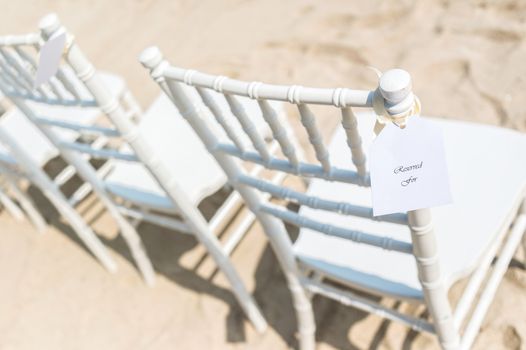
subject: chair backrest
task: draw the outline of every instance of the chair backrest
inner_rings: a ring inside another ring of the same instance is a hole
[[[233,158],[260,165],[270,170],[296,176],[321,179],[369,187],[370,181],[366,167],[365,153],[362,147],[356,117],[351,107],[372,107],[380,101],[386,110],[396,111],[395,118],[402,115],[406,118],[419,108],[416,98],[412,94],[407,73],[399,70],[385,73],[381,87],[374,91],[366,91],[343,89],[321,89],[292,86],[269,85],[258,82],[244,82],[169,66],[167,62],[162,62],[158,50],[146,50],[141,58],[142,62],[151,69],[154,77],[200,136],[225,170],[231,183],[237,184],[239,189],[249,189],[268,193],[275,197],[294,201],[303,206],[399,224],[408,224],[407,214],[396,214],[374,217],[371,208],[320,198],[248,175]],[[378,247],[408,253],[412,252],[411,244],[384,236],[351,230],[312,220],[280,205],[271,203],[253,191],[244,191],[251,204],[251,208],[265,220],[270,216],[291,224]],[[348,151],[356,170],[340,168],[330,163],[329,151],[322,139],[316,118],[309,105],[331,105],[339,111],[347,139]],[[289,102],[297,107],[301,121],[317,159],[317,163],[306,163],[298,159],[296,150],[269,101],[273,100]],[[250,116],[246,114],[238,100],[239,96],[245,96],[256,100],[266,121],[272,130],[273,136],[281,147],[282,157],[271,156],[262,137],[254,126]],[[203,117],[206,113],[188,97],[188,88],[195,88],[229,138],[229,142],[224,142],[216,137]],[[226,120],[229,115],[222,113],[209,96],[216,92],[224,95],[233,115],[242,128],[231,128],[232,121]],[[406,86],[396,88],[403,91],[396,99],[388,101],[382,94],[393,96],[393,84],[389,81],[400,76],[404,77]],[[239,142],[241,129],[251,141],[251,147],[247,148]]]
[[[68,106],[97,106],[96,102],[66,61],[61,63],[56,74],[50,80],[35,89],[34,87],[39,51],[45,41],[38,32],[25,35],[9,36],[0,37],[0,85],[5,96],[46,103],[51,105]],[[66,50],[73,37],[69,36]]]
[[[300,274],[284,222],[314,230],[324,234],[341,237],[358,243],[414,255],[419,277],[428,308],[443,342],[454,342],[456,337],[446,290],[441,277],[436,241],[429,208],[378,217],[373,217],[371,208],[316,197],[249,176],[238,160],[259,164],[270,170],[298,176],[335,181],[369,187],[370,181],[366,168],[365,154],[362,148],[356,118],[351,107],[371,107],[379,117],[373,130],[378,133],[385,122],[393,122],[403,127],[408,117],[420,113],[420,103],[411,90],[411,78],[407,72],[397,69],[385,72],[380,78],[378,88],[372,91],[341,89],[324,89],[289,86],[269,85],[258,82],[245,82],[174,67],[164,60],[158,48],[152,47],[143,51],[140,57],[141,63],[150,70],[152,77],[171,99],[202,140],[228,176],[230,182],[259,220],[278,258],[290,285],[293,296],[297,294],[296,283]],[[279,205],[270,203],[261,192],[269,193],[276,197],[292,200],[307,207],[410,226],[412,243],[389,238],[382,234],[372,234],[336,226],[308,218]],[[348,151],[356,170],[339,168],[331,164],[328,150],[324,144],[317,126],[317,119],[311,111],[310,105],[327,105],[336,107],[341,113],[341,123],[347,137]],[[298,160],[294,150],[268,102],[274,100],[289,102],[297,107],[301,120],[319,164],[305,163]],[[262,112],[282,150],[284,157],[278,158],[270,155],[253,124],[238,102],[238,96],[244,96],[257,100]],[[243,149],[238,144],[238,136],[229,127],[208,97],[211,91],[223,94],[233,114],[252,143],[251,149]],[[202,104],[195,104],[188,96],[188,89],[196,89],[203,101],[230,138],[230,142],[222,142],[211,130]]]

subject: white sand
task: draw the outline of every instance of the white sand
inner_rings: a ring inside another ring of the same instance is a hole
[[[413,76],[414,90],[421,99],[425,114],[475,121],[526,130],[526,64],[526,1],[422,1],[418,2],[356,1],[95,1],[23,1],[1,0],[0,34],[19,34],[36,30],[38,19],[48,12],[56,12],[97,67],[123,75],[144,108],[160,93],[135,58],[148,45],[158,45],[173,64],[219,74],[265,82],[333,87],[374,88],[376,77],[366,66],[370,65],[383,70],[394,67],[406,68]],[[96,220],[95,227],[113,250],[121,269],[117,275],[107,274],[72,237],[70,232],[51,212],[52,228],[41,237],[27,224],[17,224],[3,210],[0,216],[0,349],[214,349],[233,348],[282,349],[296,345],[294,338],[295,323],[288,293],[276,262],[257,224],[232,257],[269,320],[270,328],[264,335],[257,335],[245,319],[221,275],[209,280],[213,266],[208,259],[193,271],[203,252],[191,238],[149,225],[141,225],[140,230],[159,273],[158,285],[153,289],[146,288],[129,260],[128,252],[107,214]],[[406,328],[320,298],[315,298],[319,348],[434,349],[437,345],[433,338],[414,334]],[[526,272],[514,261],[498,292],[475,345],[475,349],[526,349]],[[327,116],[324,132],[328,136],[338,119]],[[455,301],[460,288],[451,293]],[[523,258],[520,251],[516,258],[521,262]]]

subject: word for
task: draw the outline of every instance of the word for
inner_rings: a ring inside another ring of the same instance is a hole
[[[416,182],[417,178],[418,177],[414,177],[412,176],[408,178],[408,179],[401,182],[401,186],[405,187],[409,185],[410,183],[415,182]]]

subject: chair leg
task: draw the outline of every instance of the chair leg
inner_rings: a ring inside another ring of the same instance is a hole
[[[113,273],[117,271],[117,265],[106,248],[91,229],[69,203],[58,187],[45,175],[41,169],[35,167],[30,179],[35,183],[61,214],[62,214],[72,227],[75,232],[80,239],[107,270]]]
[[[20,204],[24,211],[27,215],[30,220],[37,230],[38,232],[42,233],[46,230],[47,226],[45,219],[43,218],[41,214],[35,206],[33,202],[28,195],[21,190],[16,183],[16,181],[8,176],[8,181],[14,196]]]
[[[0,201],[4,207],[16,221],[20,221],[19,222],[24,220],[24,215],[22,211],[11,199],[0,187]]]
[[[144,278],[147,285],[152,286],[155,279],[155,273],[141,241],[140,237],[135,229],[122,215],[108,196],[103,184],[98,177],[97,173],[83,157],[75,157],[71,151],[61,150],[64,158],[70,164],[74,166],[80,176],[88,183],[90,183],[92,189],[99,197],[102,202],[110,212],[113,217],[117,222],[121,233],[128,246],[135,261]],[[50,183],[58,188],[54,183]],[[108,167],[112,168],[110,163]],[[68,208],[72,208],[70,204]],[[76,215],[77,213],[73,210]]]
[[[44,193],[70,224],[80,239],[107,270],[113,273],[117,271],[117,266],[113,259],[106,248],[91,229],[74,209],[69,204],[67,200],[57,187],[51,185],[44,189]]]
[[[108,208],[111,208],[111,211],[118,224],[121,233],[129,248],[135,262],[145,281],[148,286],[153,286],[155,283],[155,272],[139,235],[134,226],[128,221],[127,221],[113,204],[109,204]]]
[[[222,249],[218,240],[211,232],[200,232],[196,234],[196,238],[205,246],[220,270],[224,273],[231,285],[234,293],[243,310],[258,332],[262,333],[267,329],[268,325],[254,299],[246,289],[244,284],[228,257]]]
[[[315,335],[316,327],[313,309],[312,308],[311,299],[309,294],[300,281],[300,276],[307,270],[298,264],[292,249],[292,243],[282,222],[272,217],[260,214],[259,218],[265,232],[268,232],[269,242],[273,248],[279,261],[286,278],[287,282],[293,301],[293,305],[297,320],[298,330],[298,338],[300,350],[314,350],[316,346]],[[254,193],[247,192],[245,194],[245,198],[252,199]],[[288,254],[283,254],[284,251],[288,251]],[[254,203],[247,201],[249,205]]]
[[[288,286],[293,299],[293,304],[297,319],[298,327],[298,338],[300,350],[314,350],[316,345],[315,336],[316,324],[315,326],[314,314],[312,308],[311,299],[301,284],[296,276],[290,276],[287,278],[288,282]]]
[[[29,180],[38,187],[70,224],[75,232],[81,240],[108,271],[113,272],[117,271],[117,265],[105,247],[95,234],[70,204],[59,188],[48,176],[20,146],[15,138],[0,127],[0,139],[8,145],[14,157]],[[20,107],[24,106],[20,104],[16,105]]]
[[[435,235],[433,229],[430,209],[418,209],[420,210],[409,211],[408,216],[409,224],[413,246],[413,251],[417,266],[419,279],[421,283],[427,308],[432,318],[436,333],[442,349],[447,350],[459,350],[459,334],[454,324],[452,313],[447,294],[447,290],[444,285],[441,275],[438,260],[438,253]]]
[[[99,198],[116,221],[122,236],[131,252],[133,258],[147,285],[152,287],[155,283],[155,272],[139,235],[136,229],[138,222],[134,223],[124,217],[114,203],[103,189],[98,180],[93,174],[93,172],[82,163],[74,162],[71,163],[74,164],[80,169],[82,169],[81,176],[85,176],[88,181],[92,184],[94,191],[98,194]]]

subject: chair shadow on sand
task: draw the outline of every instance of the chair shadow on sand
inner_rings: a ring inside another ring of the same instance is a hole
[[[218,271],[216,267],[207,279],[196,272],[208,255],[205,250],[192,269],[181,265],[180,259],[183,254],[192,250],[199,245],[196,239],[190,235],[178,233],[166,228],[145,222],[138,226],[138,231],[148,252],[157,273],[162,275],[182,287],[201,294],[206,294],[225,302],[229,308],[229,313],[226,319],[227,343],[242,343],[246,341],[245,327],[246,319],[244,314],[230,289],[218,285],[213,281]],[[270,327],[281,337],[288,347],[297,348],[296,331],[296,321],[290,294],[278,262],[270,246],[267,242],[259,261],[250,263],[256,264],[255,275],[255,288],[252,292]],[[370,315],[366,312],[343,306],[338,302],[325,298],[318,298],[314,296],[313,305],[317,328],[316,335],[317,342],[324,343],[338,349],[362,349],[349,338],[349,331],[361,321]],[[57,229],[91,255],[71,228],[60,219],[60,215],[39,190],[31,185],[28,190],[36,205],[51,226]],[[111,239],[99,236],[102,242],[126,259],[135,267],[135,264],[127,245],[120,234]],[[204,200],[199,207],[208,220],[229,193],[221,191]],[[373,338],[367,346],[368,349],[377,349],[382,345],[388,330],[392,322],[385,318],[374,332]],[[403,341],[402,349],[413,349],[417,338],[422,335],[408,328]],[[57,157],[46,165],[45,170],[49,175],[55,175],[67,164]],[[67,196],[74,192],[82,182],[78,177],[74,177],[61,188]],[[100,204],[98,211],[87,223],[91,226],[107,211]],[[287,230],[294,241],[299,233],[297,227],[288,225]],[[89,206],[96,204],[99,200],[94,200],[80,214],[90,210]],[[521,265],[522,269],[525,265],[514,260],[510,264]],[[289,204],[289,209],[298,211],[298,207]],[[254,226],[247,234],[253,233]],[[243,249],[241,241],[239,249]]]
[[[206,251],[192,269],[182,266],[179,261],[181,256],[199,245],[196,239],[190,235],[182,234],[160,226],[144,222],[138,226],[138,231],[148,252],[157,273],[162,275],[180,286],[201,294],[206,294],[223,301],[229,306],[229,313],[225,321],[227,333],[226,338],[227,343],[242,343],[246,341],[245,328],[246,318],[234,295],[229,289],[217,285],[212,281],[218,272],[216,267],[209,278],[204,278],[195,272],[207,256]],[[296,322],[290,294],[278,262],[269,244],[265,243],[263,254],[257,264],[255,276],[255,288],[252,292],[268,323],[290,348],[298,348],[298,343],[295,336],[296,330]],[[369,315],[365,312],[344,307],[337,302],[323,298],[314,298],[313,303],[317,326],[317,341],[326,343],[338,349],[360,349],[350,342],[347,335],[349,329],[356,323]],[[82,248],[88,254],[92,255],[70,227],[61,220],[60,215],[38,188],[31,185],[27,190],[49,225],[54,227]],[[102,242],[127,260],[135,267],[135,263],[126,243],[120,234],[111,239],[99,236]],[[204,200],[200,207],[205,217],[209,219],[227,194],[223,192],[215,194]],[[52,176],[58,174],[67,163],[56,157],[46,165],[45,171]],[[82,182],[76,175],[61,188],[66,196],[72,194]],[[384,321],[375,336],[370,348],[374,349],[381,341],[390,322]],[[100,206],[100,211],[87,222],[90,226],[106,212],[104,206]],[[293,240],[298,236],[298,229],[292,225],[286,227]],[[408,333],[408,349],[412,341],[411,333]],[[334,333],[333,325],[339,331]],[[246,234],[251,235],[253,228]]]

